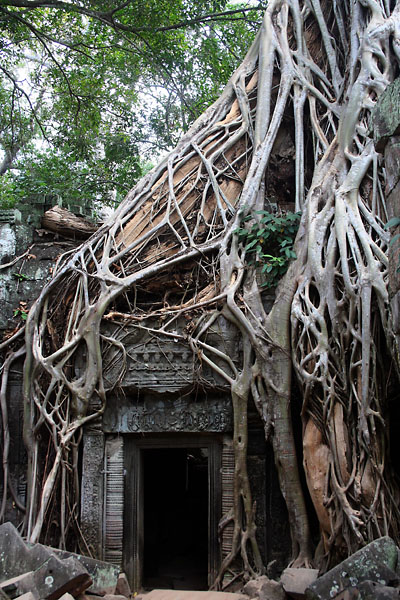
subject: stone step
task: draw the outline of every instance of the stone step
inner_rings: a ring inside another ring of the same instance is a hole
[[[248,597],[241,594],[224,592],[208,591],[170,590],[156,589],[145,595],[145,600],[249,600]]]

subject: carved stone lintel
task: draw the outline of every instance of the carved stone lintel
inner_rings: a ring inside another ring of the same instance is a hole
[[[182,398],[176,400],[156,399],[149,399],[135,403],[126,398],[110,399],[103,417],[103,431],[111,433],[177,432],[214,432],[219,433],[232,431],[232,409],[229,396],[221,398],[211,398],[198,402]]]

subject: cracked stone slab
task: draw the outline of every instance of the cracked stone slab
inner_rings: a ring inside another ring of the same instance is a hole
[[[305,596],[307,600],[323,600],[334,598],[346,589],[355,588],[362,582],[368,580],[373,581],[385,586],[395,583],[399,579],[396,573],[398,550],[396,544],[390,537],[385,536],[372,542],[352,555],[341,563],[320,577],[307,588]]]

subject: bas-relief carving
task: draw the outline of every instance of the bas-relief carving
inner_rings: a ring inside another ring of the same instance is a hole
[[[102,559],[102,516],[103,512],[104,446],[104,436],[100,433],[90,433],[86,432],[84,437],[83,460],[83,469],[81,503],[81,519],[82,529],[87,543],[95,558]]]
[[[233,426],[232,419],[232,409],[229,397],[211,398],[200,401],[191,401],[187,399],[168,400],[162,399],[149,399],[139,402],[130,402],[127,398],[109,399],[103,418],[103,431],[111,433],[179,432],[213,432],[217,433],[231,431]]]
[[[106,331],[107,335],[112,335],[120,340],[126,351],[126,366],[123,374],[120,370],[124,363],[115,346],[110,349],[108,355],[104,357],[105,369],[103,373],[107,389],[111,389],[117,380],[122,388],[145,390],[161,393],[167,392],[176,393],[197,383],[203,382],[209,388],[216,388],[227,387],[226,381],[193,353],[188,344],[182,343],[181,339],[152,334],[137,328],[127,327],[123,329],[123,335],[118,331]],[[224,353],[234,362],[240,362],[240,345],[237,338],[237,331],[222,316],[215,325],[213,330],[207,338],[207,342],[216,347]],[[227,362],[220,358],[213,356],[216,363],[231,376],[230,368]],[[182,335],[186,322],[176,324],[177,336]]]
[[[193,354],[189,349],[182,345],[169,342],[164,344],[161,350],[159,345],[148,342],[136,348],[128,348],[127,355],[127,370],[123,381],[123,385],[154,390],[159,392],[168,391],[177,391],[193,383],[195,379],[195,367]]]

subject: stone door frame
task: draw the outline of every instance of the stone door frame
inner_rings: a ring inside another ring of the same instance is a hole
[[[125,492],[124,519],[124,562],[123,567],[132,586],[133,591],[140,591],[142,584],[144,552],[144,501],[143,478],[144,474],[143,463],[143,451],[147,449],[174,448],[208,448],[208,584],[211,586],[218,572],[220,561],[220,552],[218,538],[218,526],[221,516],[221,478],[222,436],[213,434],[197,434],[170,434],[124,435]]]

